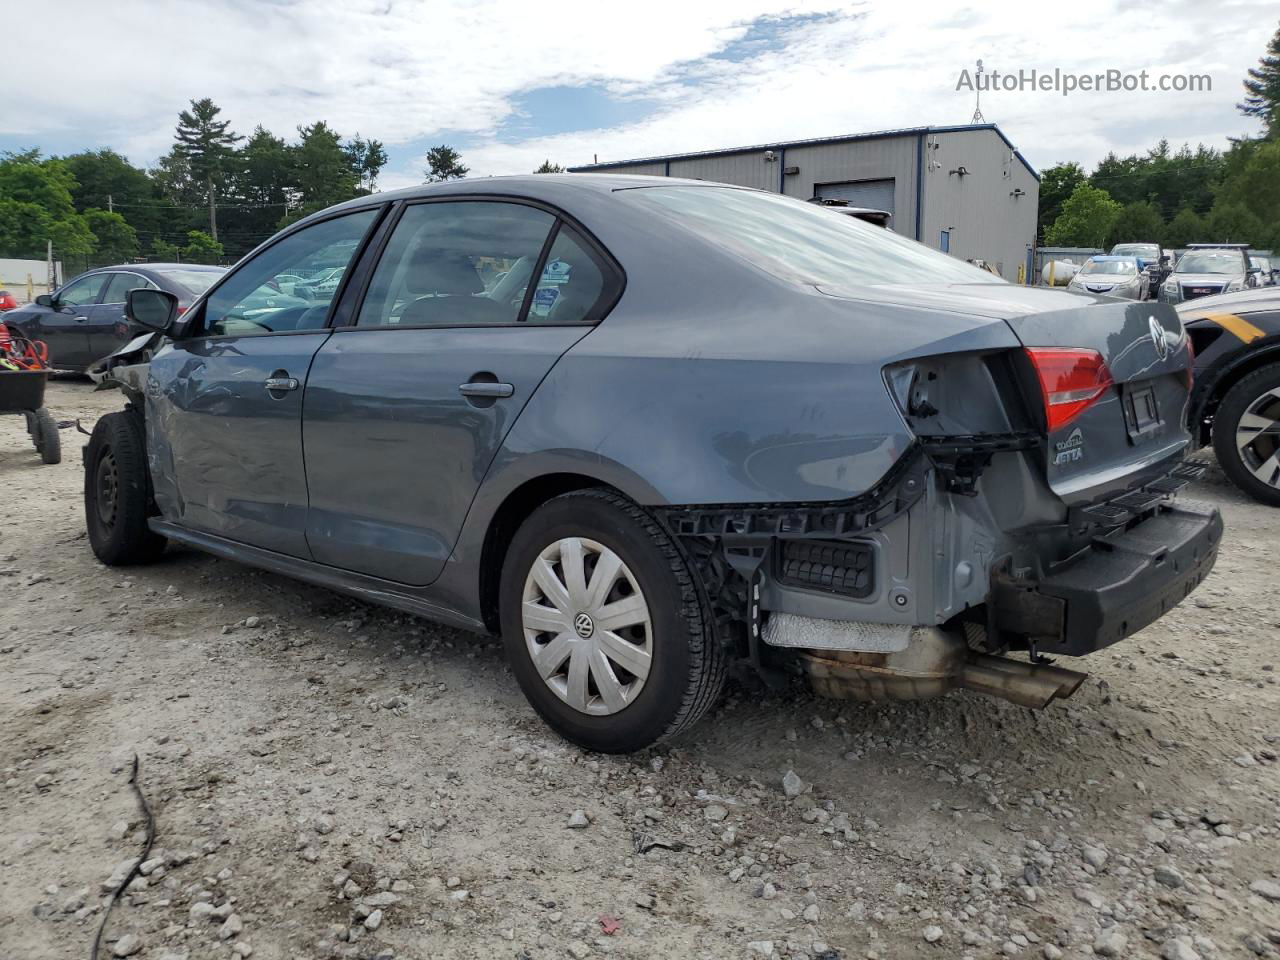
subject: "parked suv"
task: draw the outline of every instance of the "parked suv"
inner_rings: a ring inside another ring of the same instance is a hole
[[[1173,271],[1159,289],[1159,299],[1167,303],[1175,304],[1200,297],[1239,291],[1254,285],[1256,281],[1246,253],[1247,244],[1191,244],[1179,260]]]
[[[1075,691],[1085,674],[1048,664],[1044,654],[1086,655],[1145,627],[1187,595],[1213,567],[1222,526],[1217,512],[1169,500],[1186,479],[1189,342],[1171,308],[1011,285],[956,259],[836,211],[754,190],[664,178],[573,174],[461,181],[360,198],[298,222],[244,259],[183,315],[165,291],[133,290],[129,316],[169,339],[143,364],[140,344],[105,366],[131,405],[98,421],[86,451],[86,515],[91,549],[108,565],[149,561],[173,541],[476,631],[501,632],[516,678],[536,710],[566,738],[596,751],[633,751],[685,728],[714,703],[731,659],[772,683],[796,669],[827,695],[869,699],[926,697],[964,686],[1037,708]],[[265,293],[304,263],[338,258],[344,274],[329,298],[262,309]]]

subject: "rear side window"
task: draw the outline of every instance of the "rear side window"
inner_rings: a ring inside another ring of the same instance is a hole
[[[415,204],[406,208],[391,237],[375,271],[357,319],[357,326],[459,326],[511,323],[520,319],[528,286],[556,217],[538,208],[507,202],[461,200]]]
[[[758,191],[712,186],[662,186],[620,190],[617,195],[653,210],[775,276],[788,282],[846,289],[851,286],[932,283],[1005,283],[1002,279],[976,267],[877,226],[821,206]]]
[[[151,286],[146,279],[138,275],[130,273],[117,273],[112,275],[103,298],[103,303],[112,304],[125,302],[129,290]]]
[[[605,277],[598,262],[587,246],[577,237],[572,229],[562,224],[550,249],[531,300],[528,321],[560,324],[577,323],[587,319],[604,291]]]
[[[369,209],[317,223],[291,234],[236,268],[206,301],[203,330],[207,336],[230,335],[247,336],[324,328],[330,308],[347,268],[380,211]]]

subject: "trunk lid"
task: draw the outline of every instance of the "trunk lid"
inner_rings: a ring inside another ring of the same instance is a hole
[[[1066,422],[1051,430],[1046,423],[1046,468],[1051,489],[1068,504],[1089,501],[1131,484],[1133,475],[1183,453],[1191,443],[1184,419],[1189,395],[1190,343],[1174,310],[1166,305],[1147,302],[1084,303],[1078,307],[1007,318],[1007,322],[1028,352],[1026,366],[1032,371],[1032,385],[1040,386],[1034,370],[1037,347],[1098,352],[1112,381],[1096,400]]]
[[[1133,485],[1139,475],[1183,454],[1192,442],[1184,422],[1189,393],[1190,342],[1174,309],[1170,305],[1001,283],[876,286],[846,289],[820,288],[824,294],[844,299],[900,304],[947,314],[961,314],[1003,321],[1028,352],[1018,351],[1015,361],[1029,407],[1044,436],[1047,479],[1054,493],[1071,506],[1098,500]],[[1056,348],[1060,351],[1096,351],[1106,366],[1111,381],[1098,397],[1059,428],[1050,430],[1040,381],[1030,354],[1037,348]],[[967,428],[978,433],[986,426],[977,422]]]

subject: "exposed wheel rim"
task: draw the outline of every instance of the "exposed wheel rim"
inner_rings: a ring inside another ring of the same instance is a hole
[[[106,529],[113,527],[116,517],[120,488],[118,467],[113,452],[108,448],[99,459],[95,475],[95,496],[98,522]]]
[[[536,672],[560,700],[581,713],[598,716],[615,714],[632,704],[643,688],[651,670],[653,649],[650,611],[636,578],[620,557],[608,547],[586,538],[565,538],[548,545],[535,560],[524,582],[521,617],[526,647]]]
[[[1260,481],[1273,487],[1280,488],[1280,386],[1265,392],[1248,406],[1236,426],[1236,448],[1243,465]]]

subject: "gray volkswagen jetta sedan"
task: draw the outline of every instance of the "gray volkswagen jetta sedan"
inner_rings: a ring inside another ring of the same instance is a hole
[[[85,450],[87,530],[94,553],[108,565],[146,562],[172,541],[503,639],[517,680],[538,713],[568,740],[598,751],[631,752],[687,728],[714,703],[731,666],[773,688],[800,674],[825,696],[911,700],[965,687],[1038,708],[1074,692],[1086,675],[1051,663],[1050,654],[1085,656],[1150,624],[1191,592],[1213,567],[1222,527],[1216,511],[1171,499],[1196,472],[1185,463],[1190,347],[1171,307],[1016,286],[905,238],[825,208],[753,190],[675,179],[577,174],[461,181],[360,198],[300,221],[251,253],[182,315],[164,291],[132,291],[129,314],[158,337],[117,352],[97,373],[128,396],[127,409],[100,419]],[[336,289],[303,302],[274,296],[279,277],[340,268]]]

